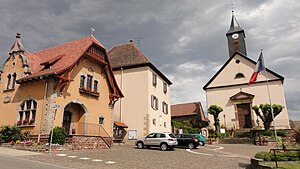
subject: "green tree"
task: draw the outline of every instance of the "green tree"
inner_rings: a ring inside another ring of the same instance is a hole
[[[271,109],[271,105],[269,104],[260,104],[259,106],[257,105],[253,106],[252,108],[255,112],[257,116],[259,116],[263,123],[265,130],[269,130],[270,128],[270,126],[273,120]],[[274,117],[275,118],[281,112],[284,107],[281,105],[273,104],[272,106]]]
[[[223,110],[222,108],[216,105],[211,105],[208,109],[208,113],[212,115],[213,115],[214,121],[214,125],[217,133],[219,133],[220,127],[220,122],[219,115]]]

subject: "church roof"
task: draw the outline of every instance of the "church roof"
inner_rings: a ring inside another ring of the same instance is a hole
[[[155,67],[141,51],[133,42],[128,42],[130,43],[122,44],[118,45],[111,48],[108,52],[108,56],[111,64],[112,64],[113,70],[127,69],[141,67],[148,66],[166,82],[170,85],[173,83],[160,71]]]
[[[204,86],[203,88],[204,90],[208,89],[208,87],[211,83],[222,71],[229,63],[234,57],[234,56],[238,54],[239,55],[255,65],[256,65],[256,61],[254,61],[240,52],[239,51],[235,51],[235,52],[225,63],[217,72]],[[278,74],[267,68],[266,67],[266,71],[270,73],[279,78],[282,82],[283,84],[284,78],[284,77]],[[249,83],[244,83],[242,84],[236,84],[239,85],[245,85]],[[259,82],[254,82],[257,83]],[[226,86],[221,86],[224,87]]]
[[[231,34],[231,33],[244,31],[240,26],[236,18],[235,17],[233,13],[232,16],[230,27],[227,33],[227,34]]]

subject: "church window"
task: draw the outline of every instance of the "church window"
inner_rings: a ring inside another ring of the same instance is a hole
[[[36,116],[37,102],[35,100],[29,99],[27,100],[26,100],[20,105],[19,116],[19,120],[17,121],[17,125],[33,125],[35,122]]]
[[[235,79],[245,78],[245,76],[241,73],[237,73],[235,77]]]

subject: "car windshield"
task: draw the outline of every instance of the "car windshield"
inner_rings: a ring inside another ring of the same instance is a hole
[[[177,138],[171,133],[168,135],[172,138]]]

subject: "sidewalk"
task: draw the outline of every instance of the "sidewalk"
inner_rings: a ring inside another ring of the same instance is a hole
[[[15,156],[13,157],[20,156],[35,155],[39,155],[43,153],[41,153],[26,151],[18,150],[10,148],[2,147],[0,145],[0,155],[9,156]]]

